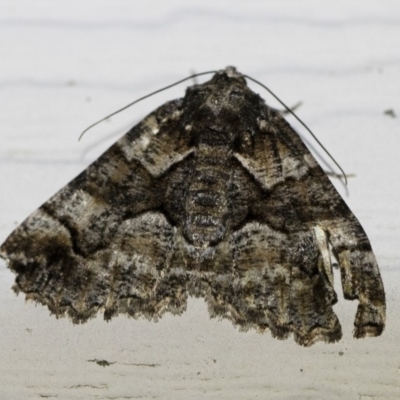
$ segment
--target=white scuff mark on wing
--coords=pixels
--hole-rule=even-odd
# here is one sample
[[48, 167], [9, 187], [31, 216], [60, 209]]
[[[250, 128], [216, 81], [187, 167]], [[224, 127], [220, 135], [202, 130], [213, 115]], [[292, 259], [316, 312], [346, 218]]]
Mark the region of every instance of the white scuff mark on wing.
[[142, 151], [146, 150], [150, 142], [150, 141], [149, 137], [144, 135], [145, 136], [142, 136], [138, 142], [138, 144]]
[[257, 119], [257, 122], [260, 129], [263, 130], [267, 128], [268, 127], [268, 123], [264, 120]]
[[317, 166], [318, 164], [314, 158], [311, 154], [304, 154], [303, 158], [307, 165], [311, 168], [313, 168]]
[[160, 129], [159, 130], [159, 125], [154, 115], [150, 115], [145, 122], [146, 127], [148, 128], [149, 132], [153, 134], [153, 135], [157, 135], [159, 133]]
[[282, 159], [283, 175], [286, 177], [294, 177], [295, 179], [299, 179], [306, 174], [307, 174], [308, 170], [308, 166], [301, 162], [299, 159], [291, 157], [286, 157]]

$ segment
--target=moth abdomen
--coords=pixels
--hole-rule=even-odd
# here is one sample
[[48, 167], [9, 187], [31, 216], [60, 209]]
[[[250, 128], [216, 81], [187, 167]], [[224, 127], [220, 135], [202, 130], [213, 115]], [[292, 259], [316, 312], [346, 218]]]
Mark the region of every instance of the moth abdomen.
[[225, 147], [218, 149], [207, 146], [201, 146], [196, 152], [191, 176], [187, 188], [184, 206], [185, 210], [184, 233], [187, 240], [195, 246], [220, 242], [225, 236], [229, 214], [230, 183], [232, 178], [232, 174], [231, 157], [229, 148]]

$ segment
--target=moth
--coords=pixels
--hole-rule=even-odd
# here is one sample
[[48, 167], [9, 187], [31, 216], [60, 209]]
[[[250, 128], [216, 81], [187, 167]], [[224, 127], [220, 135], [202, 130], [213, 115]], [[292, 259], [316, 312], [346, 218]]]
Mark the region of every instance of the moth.
[[247, 86], [245, 77], [232, 66], [215, 73], [207, 83], [190, 86], [183, 98], [167, 102], [150, 114], [111, 147], [90, 166], [28, 217], [3, 243], [0, 250], [9, 267], [17, 275], [13, 291], [26, 293], [26, 298], [46, 305], [57, 318], [66, 315], [75, 323], [84, 323], [102, 309], [106, 321], [119, 314], [157, 320], [166, 312], [180, 314], [185, 311], [188, 296], [204, 297], [211, 317], [226, 318], [242, 329], [270, 330], [273, 337], [285, 339], [292, 333], [297, 344], [308, 346], [318, 341], [335, 342], [342, 337], [341, 326], [332, 307], [338, 300], [333, 285], [331, 249], [339, 264], [344, 297], [359, 302], [355, 320], [354, 337], [380, 336], [385, 324], [385, 294], [378, 266], [369, 241], [362, 227], [300, 138], [278, 111], [267, 106], [264, 100]]

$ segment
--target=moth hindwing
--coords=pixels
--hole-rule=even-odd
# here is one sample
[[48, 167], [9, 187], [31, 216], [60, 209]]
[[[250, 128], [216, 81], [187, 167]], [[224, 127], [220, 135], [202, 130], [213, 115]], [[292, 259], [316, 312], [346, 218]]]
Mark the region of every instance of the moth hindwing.
[[107, 320], [120, 313], [156, 320], [166, 312], [180, 314], [185, 310], [188, 295], [205, 297], [212, 317], [227, 318], [242, 329], [270, 330], [274, 337], [285, 339], [292, 333], [299, 344], [307, 346], [319, 340], [333, 342], [342, 338], [341, 326], [332, 308], [337, 299], [334, 289], [329, 243], [340, 265], [344, 297], [359, 300], [355, 323], [354, 337], [381, 335], [385, 319], [385, 295], [377, 263], [365, 232], [300, 138], [279, 113], [267, 106], [262, 98], [249, 89], [243, 76], [231, 67], [216, 73], [209, 82], [188, 87], [184, 97], [164, 104], [133, 128], [84, 171], [25, 220], [1, 246], [1, 255], [16, 274], [15, 292], [25, 292], [27, 298], [44, 304], [57, 316], [68, 315], [74, 323], [83, 323], [102, 309]]

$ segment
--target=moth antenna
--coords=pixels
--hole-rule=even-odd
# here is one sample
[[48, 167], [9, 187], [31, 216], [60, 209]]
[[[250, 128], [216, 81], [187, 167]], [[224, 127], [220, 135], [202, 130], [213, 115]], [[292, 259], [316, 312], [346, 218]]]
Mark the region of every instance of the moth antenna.
[[79, 137], [78, 141], [80, 141], [84, 134], [89, 130], [95, 126], [106, 120], [111, 117], [123, 111], [137, 103], [145, 99], [163, 91], [168, 89], [181, 83], [188, 80], [196, 78], [196, 77], [204, 75], [213, 73], [217, 73], [217, 71], [206, 71], [208, 72], [197, 73], [185, 78], [178, 81], [148, 94], [132, 102], [118, 110], [99, 120], [88, 127], [83, 131]]
[[346, 187], [348, 183], [347, 177], [343, 169], [339, 164], [329, 152], [323, 145], [316, 136], [306, 124], [276, 95], [266, 86], [260, 82], [253, 78], [247, 75], [242, 76], [246, 78], [261, 86], [271, 94], [287, 111], [289, 113], [293, 115], [297, 120], [311, 135], [317, 143], [328, 156], [340, 170], [344, 178]]

